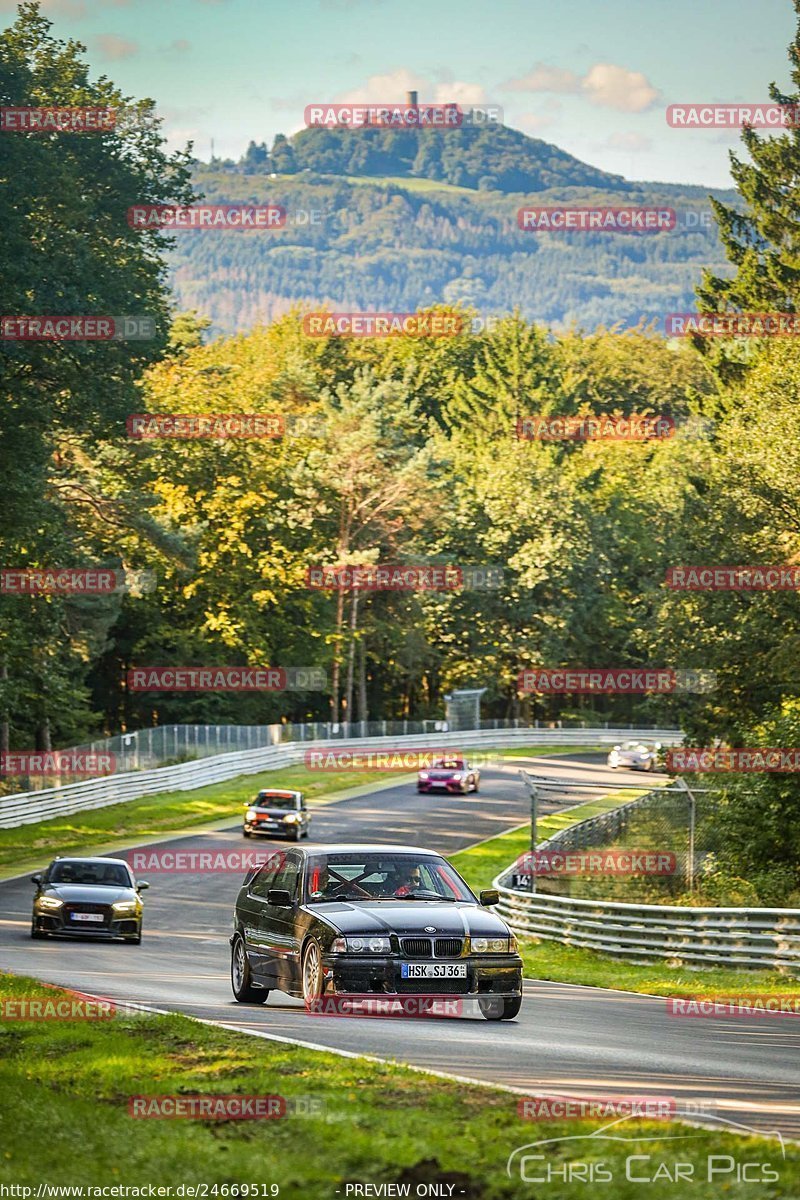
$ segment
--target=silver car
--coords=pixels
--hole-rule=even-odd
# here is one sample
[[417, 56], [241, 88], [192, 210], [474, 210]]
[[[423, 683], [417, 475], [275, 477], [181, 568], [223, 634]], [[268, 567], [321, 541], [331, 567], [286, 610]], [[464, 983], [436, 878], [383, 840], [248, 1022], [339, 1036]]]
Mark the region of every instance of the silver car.
[[661, 748], [661, 743], [648, 744], [636, 741], [629, 741], [613, 747], [607, 757], [607, 765], [613, 769], [622, 768], [651, 772], [657, 769], [658, 763], [658, 754]]

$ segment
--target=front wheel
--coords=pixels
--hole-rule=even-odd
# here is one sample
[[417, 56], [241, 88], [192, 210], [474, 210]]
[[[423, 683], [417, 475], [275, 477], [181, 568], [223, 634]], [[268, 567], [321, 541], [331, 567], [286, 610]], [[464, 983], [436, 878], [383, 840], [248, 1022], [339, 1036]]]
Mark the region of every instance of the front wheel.
[[322, 966], [320, 949], [318, 943], [312, 940], [307, 945], [303, 955], [302, 974], [303, 1000], [308, 1008], [322, 996]]
[[655, 765], [654, 760], [650, 759], [647, 763], [645, 769], [647, 772], [651, 772], [655, 769]]
[[246, 829], [243, 829], [243, 837], [246, 838], [250, 838], [252, 835], [251, 831]]
[[509, 998], [479, 998], [479, 1006], [484, 1019], [497, 1021], [514, 1019], [521, 1010], [522, 996]]
[[267, 1000], [269, 993], [267, 989], [260, 989], [253, 987], [250, 967], [245, 949], [243, 938], [237, 933], [232, 946], [231, 963], [231, 981], [233, 994], [237, 1002], [263, 1004]]

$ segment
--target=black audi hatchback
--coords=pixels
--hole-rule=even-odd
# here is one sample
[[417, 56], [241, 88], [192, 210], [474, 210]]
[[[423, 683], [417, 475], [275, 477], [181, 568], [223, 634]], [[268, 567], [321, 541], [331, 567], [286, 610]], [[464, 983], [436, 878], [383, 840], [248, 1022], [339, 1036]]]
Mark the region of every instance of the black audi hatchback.
[[114, 938], [137, 944], [141, 942], [143, 906], [140, 893], [150, 886], [146, 881], [134, 881], [128, 864], [122, 859], [96, 857], [92, 858], [56, 858], [43, 873], [32, 875], [32, 881], [36, 884], [31, 925], [31, 938], [40, 939], [52, 934], [62, 934]]
[[309, 1006], [327, 996], [347, 994], [394, 996], [429, 994], [474, 998], [487, 1020], [507, 1020], [519, 1014], [522, 996], [522, 964], [515, 937], [501, 917], [487, 909], [498, 902], [497, 891], [483, 891], [478, 899], [450, 864], [438, 854], [417, 848], [347, 844], [293, 849], [247, 873], [236, 902], [231, 947], [231, 979], [234, 998], [241, 1003], [263, 1003], [273, 988], [304, 999]]

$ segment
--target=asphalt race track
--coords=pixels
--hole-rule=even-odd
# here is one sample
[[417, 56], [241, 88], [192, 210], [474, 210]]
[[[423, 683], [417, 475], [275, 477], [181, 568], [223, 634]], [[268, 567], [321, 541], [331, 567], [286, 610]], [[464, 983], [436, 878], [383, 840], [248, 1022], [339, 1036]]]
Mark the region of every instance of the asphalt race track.
[[[683, 1113], [701, 1112], [800, 1140], [800, 1021], [797, 1017], [681, 1019], [668, 1015], [665, 999], [530, 980], [519, 1019], [503, 1024], [477, 1017], [415, 1019], [310, 1017], [300, 1003], [274, 991], [265, 1007], [236, 1005], [230, 993], [228, 939], [239, 874], [146, 873], [152, 889], [147, 893], [144, 936], [141, 946], [52, 940], [34, 943], [29, 936], [32, 886], [27, 877], [0, 883], [0, 968], [96, 994], [219, 1021], [241, 1029], [399, 1061], [511, 1087], [525, 1094], [669, 1097]], [[484, 771], [478, 796], [419, 796], [409, 783], [330, 805], [313, 813], [311, 840], [323, 842], [350, 840], [418, 844], [449, 853], [527, 820], [529, 799], [514, 766]], [[607, 769], [600, 754], [537, 760], [521, 763], [540, 774], [583, 779], [597, 785], [569, 802], [579, 802], [623, 783], [642, 783], [642, 774]], [[222, 832], [196, 834], [170, 842], [169, 849], [248, 848], [272, 845], [266, 840], [244, 842], [238, 825]], [[541, 807], [543, 814], [564, 804], [550, 801]]]

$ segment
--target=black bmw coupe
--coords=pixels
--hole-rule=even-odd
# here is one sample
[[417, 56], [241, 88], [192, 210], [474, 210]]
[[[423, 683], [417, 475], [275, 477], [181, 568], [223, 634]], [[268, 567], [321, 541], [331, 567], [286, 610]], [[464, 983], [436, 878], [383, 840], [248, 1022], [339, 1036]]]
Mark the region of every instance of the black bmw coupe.
[[240, 1003], [263, 1003], [273, 988], [304, 999], [308, 1007], [324, 997], [355, 994], [399, 997], [426, 994], [474, 998], [487, 1020], [509, 1020], [519, 1013], [522, 996], [522, 964], [515, 937], [501, 917], [487, 909], [498, 902], [497, 891], [483, 891], [478, 899], [446, 859], [433, 852], [417, 848], [373, 845], [331, 845], [287, 850], [280, 859], [255, 868], [247, 874], [236, 901], [231, 947], [231, 977], [234, 996]]

